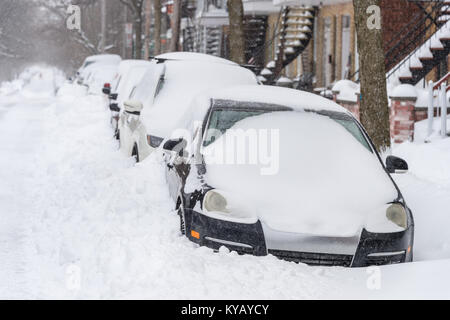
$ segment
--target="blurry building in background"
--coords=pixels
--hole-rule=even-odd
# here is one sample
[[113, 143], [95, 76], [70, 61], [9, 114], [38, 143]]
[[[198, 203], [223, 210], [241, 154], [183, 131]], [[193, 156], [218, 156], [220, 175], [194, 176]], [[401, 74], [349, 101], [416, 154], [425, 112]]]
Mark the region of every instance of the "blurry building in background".
[[[359, 81], [357, 43], [352, 0], [243, 0], [245, 18], [244, 22], [246, 45], [245, 52], [247, 63], [255, 66], [255, 70], [262, 82], [272, 84], [279, 81], [281, 85], [300, 87], [305, 89], [320, 88], [330, 88], [337, 81], [344, 79]], [[449, 70], [447, 60], [450, 46], [443, 51], [434, 50], [430, 61], [426, 61], [421, 69], [414, 63], [415, 55], [424, 44], [450, 18], [450, 6], [440, 1], [382, 0], [381, 7], [387, 72], [406, 65], [411, 66], [411, 72], [399, 76], [400, 82], [416, 84], [423, 79], [437, 79]], [[182, 17], [182, 47], [184, 51], [200, 52], [228, 58], [229, 54], [228, 34], [229, 28], [226, 0], [184, 0], [183, 4]], [[167, 0], [164, 5], [170, 10], [171, 0]]]

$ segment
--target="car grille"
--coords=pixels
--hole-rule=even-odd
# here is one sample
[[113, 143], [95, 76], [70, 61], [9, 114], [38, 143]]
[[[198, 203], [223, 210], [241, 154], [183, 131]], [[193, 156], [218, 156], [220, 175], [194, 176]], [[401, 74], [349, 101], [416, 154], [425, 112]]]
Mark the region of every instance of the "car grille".
[[350, 267], [353, 259], [353, 255], [332, 254], [316, 253], [310, 253], [289, 251], [279, 250], [268, 250], [268, 253], [273, 255], [283, 260], [296, 262], [299, 263], [304, 263], [309, 265], [318, 266], [337, 266]]

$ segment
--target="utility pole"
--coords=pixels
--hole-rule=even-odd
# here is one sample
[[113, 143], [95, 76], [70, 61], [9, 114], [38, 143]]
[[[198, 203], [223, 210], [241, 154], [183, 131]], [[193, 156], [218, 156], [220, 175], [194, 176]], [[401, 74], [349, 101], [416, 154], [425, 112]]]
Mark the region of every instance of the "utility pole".
[[100, 4], [101, 8], [101, 40], [99, 48], [99, 51], [103, 53], [105, 52], [106, 40], [106, 0], [101, 0]]

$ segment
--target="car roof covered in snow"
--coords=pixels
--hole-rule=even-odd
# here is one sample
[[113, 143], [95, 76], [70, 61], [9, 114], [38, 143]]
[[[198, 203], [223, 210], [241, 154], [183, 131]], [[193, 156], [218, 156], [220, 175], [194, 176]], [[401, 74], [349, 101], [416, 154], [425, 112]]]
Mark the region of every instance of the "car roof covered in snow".
[[237, 65], [237, 64], [229, 60], [222, 58], [206, 54], [190, 52], [169, 52], [171, 53], [166, 53], [156, 56], [157, 59], [180, 60], [185, 61], [213, 62], [211, 63], [223, 63], [231, 65]]
[[[144, 103], [144, 108], [141, 114], [141, 118], [145, 126], [149, 131], [153, 135], [164, 137], [168, 136], [176, 126], [189, 108], [193, 99], [201, 92], [237, 85], [257, 85], [257, 80], [255, 74], [249, 70], [234, 63], [221, 63], [223, 59], [219, 59], [219, 64], [214, 56], [209, 60], [198, 60], [194, 59], [186, 61], [176, 59], [168, 61], [163, 64], [154, 64], [164, 70], [164, 80], [159, 82], [160, 79], [159, 74], [155, 70], [149, 69], [136, 89], [133, 98], [139, 100]], [[156, 92], [151, 88], [157, 88], [159, 83], [159, 88]]]
[[122, 75], [123, 74], [127, 72], [130, 69], [134, 67], [138, 67], [142, 66], [145, 67], [150, 65], [150, 61], [145, 60], [131, 59], [126, 59], [128, 60], [123, 60], [119, 63], [118, 70], [118, 74]]
[[225, 100], [245, 102], [260, 103], [277, 105], [291, 108], [294, 110], [302, 111], [306, 110], [329, 111], [348, 113], [346, 109], [332, 101], [315, 94], [304, 91], [274, 86], [256, 85], [245, 85], [241, 86], [236, 86], [209, 92], [204, 92], [197, 96], [189, 109], [189, 113], [196, 114], [196, 119], [201, 120], [207, 112], [210, 106], [210, 100]]
[[86, 63], [88, 61], [93, 61], [107, 63], [118, 63], [121, 61], [121, 57], [119, 55], [113, 54], [102, 54], [98, 55], [89, 56], [85, 59]]

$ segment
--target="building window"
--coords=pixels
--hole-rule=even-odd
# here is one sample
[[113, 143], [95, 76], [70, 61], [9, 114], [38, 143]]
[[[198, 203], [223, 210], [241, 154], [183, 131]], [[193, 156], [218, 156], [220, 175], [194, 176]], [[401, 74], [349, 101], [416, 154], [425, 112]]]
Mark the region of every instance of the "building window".
[[350, 25], [351, 17], [348, 15], [342, 15], [342, 28], [341, 33], [342, 31], [341, 37], [342, 41], [341, 58], [341, 79], [347, 79], [351, 71], [351, 52], [350, 48], [351, 44], [351, 30]]

